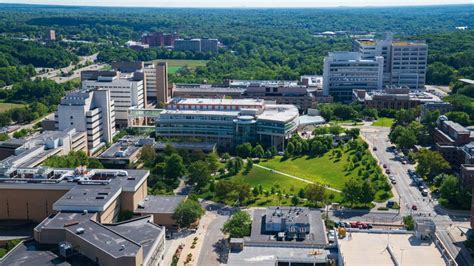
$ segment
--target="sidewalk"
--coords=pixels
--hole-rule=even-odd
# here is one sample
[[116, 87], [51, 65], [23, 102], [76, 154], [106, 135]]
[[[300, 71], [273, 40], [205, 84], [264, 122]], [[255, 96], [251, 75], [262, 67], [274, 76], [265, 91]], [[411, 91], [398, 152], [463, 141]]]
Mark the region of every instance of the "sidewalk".
[[[180, 243], [178, 245], [182, 243], [186, 246], [183, 249], [177, 265], [197, 265], [197, 261], [199, 257], [207, 230], [210, 223], [216, 219], [216, 214], [210, 212], [206, 212], [204, 216], [201, 218], [198, 229], [197, 229], [196, 233], [190, 235], [184, 238], [176, 240]], [[188, 254], [192, 254], [192, 258], [190, 262], [186, 264], [184, 263], [187, 259]], [[195, 237], [198, 237], [196, 244], [194, 248], [191, 248], [193, 242]]]

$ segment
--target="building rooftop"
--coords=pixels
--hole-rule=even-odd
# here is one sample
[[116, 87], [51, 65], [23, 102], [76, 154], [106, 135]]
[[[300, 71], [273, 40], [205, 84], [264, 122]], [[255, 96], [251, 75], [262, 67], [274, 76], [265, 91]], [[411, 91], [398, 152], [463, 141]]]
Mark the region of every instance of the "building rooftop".
[[152, 196], [151, 195], [146, 197], [143, 201], [138, 204], [138, 208], [133, 212], [138, 213], [173, 213], [179, 204], [186, 199], [186, 196], [177, 196], [179, 195], [166, 196], [162, 195]]
[[395, 265], [387, 249], [387, 245], [390, 245], [391, 249], [398, 264], [427, 266], [446, 265], [446, 264], [434, 243], [430, 241], [422, 241], [418, 239], [412, 234], [386, 234], [376, 233], [352, 232], [344, 239], [337, 241], [345, 264], [354, 266], [377, 265]]
[[297, 107], [293, 105], [282, 105], [284, 104], [276, 105], [272, 105], [268, 104], [265, 108], [264, 112], [256, 116], [260, 120], [265, 120], [281, 122], [281, 121], [286, 122], [287, 122], [296, 118], [299, 116], [299, 112]]
[[[322, 249], [304, 248], [274, 247], [245, 246], [243, 250], [239, 252], [230, 252], [227, 265], [232, 266], [239, 266], [243, 265], [250, 266], [269, 266], [280, 265], [276, 263], [280, 261], [283, 262], [288, 261], [304, 263], [305, 262], [310, 264], [307, 265], [313, 265], [313, 263], [321, 263], [321, 265], [326, 265], [327, 257], [330, 252], [327, 250]], [[298, 263], [294, 263], [293, 265], [298, 265]]]
[[34, 229], [40, 233], [44, 230], [67, 230], [75, 236], [82, 239], [97, 248], [115, 257], [128, 256], [135, 256], [139, 251], [142, 246], [140, 242], [146, 243], [148, 248], [153, 243], [147, 243], [149, 239], [156, 240], [158, 235], [162, 232], [162, 228], [149, 222], [150, 217], [144, 217], [123, 222], [118, 224], [102, 225], [96, 221], [96, 214], [86, 213], [66, 213], [60, 212], [54, 216], [47, 218]]
[[170, 104], [185, 105], [225, 105], [246, 106], [262, 106], [264, 105], [264, 101], [259, 99], [223, 99], [203, 98], [175, 98], [171, 100]]
[[[98, 155], [99, 159], [122, 158], [129, 158], [133, 155], [136, 154], [147, 141], [146, 139], [142, 140], [143, 138], [139, 137], [129, 136], [125, 136], [119, 140], [111, 146], [99, 156]], [[150, 144], [154, 144], [151, 141]]]
[[[284, 239], [280, 241], [276, 239], [276, 233], [266, 232], [264, 227], [266, 222], [268, 211], [272, 212], [274, 209], [269, 208], [267, 209], [257, 209], [253, 211], [252, 229], [250, 237], [244, 237], [245, 245], [260, 245], [286, 247], [324, 247], [328, 244], [325, 232], [325, 227], [321, 217], [320, 211], [316, 210], [311, 210], [307, 208], [299, 208], [304, 210], [297, 215], [297, 216], [301, 215], [305, 219], [305, 223], [309, 223], [309, 231], [303, 240], [297, 240], [293, 239], [289, 240]], [[285, 214], [288, 211], [289, 207], [280, 207]]]
[[88, 266], [93, 266], [97, 264], [82, 255], [76, 254], [70, 257], [67, 262], [64, 258], [60, 257], [57, 251], [57, 245], [49, 246], [39, 245], [36, 241], [30, 240], [31, 241], [26, 241], [18, 245], [15, 250], [8, 254], [8, 256], [4, 257], [2, 261], [2, 265], [39, 265], [44, 266], [48, 265], [63, 266], [75, 265]]

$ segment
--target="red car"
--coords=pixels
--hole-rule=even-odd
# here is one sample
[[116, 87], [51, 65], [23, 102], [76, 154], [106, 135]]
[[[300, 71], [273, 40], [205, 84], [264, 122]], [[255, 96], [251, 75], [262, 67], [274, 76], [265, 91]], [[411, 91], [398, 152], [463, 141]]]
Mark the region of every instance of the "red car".
[[416, 205], [412, 205], [412, 210], [416, 210], [415, 211], [417, 210], [417, 206]]
[[356, 222], [350, 222], [350, 227], [353, 228], [358, 228], [358, 223]]

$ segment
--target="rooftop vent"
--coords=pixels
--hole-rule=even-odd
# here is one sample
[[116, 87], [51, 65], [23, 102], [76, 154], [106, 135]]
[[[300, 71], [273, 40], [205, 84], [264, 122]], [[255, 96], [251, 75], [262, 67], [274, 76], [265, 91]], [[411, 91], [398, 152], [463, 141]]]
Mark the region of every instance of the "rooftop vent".
[[81, 227], [76, 229], [76, 234], [83, 234], [85, 231], [85, 229]]
[[96, 196], [95, 200], [96, 199], [105, 199], [105, 197], [103, 196]]

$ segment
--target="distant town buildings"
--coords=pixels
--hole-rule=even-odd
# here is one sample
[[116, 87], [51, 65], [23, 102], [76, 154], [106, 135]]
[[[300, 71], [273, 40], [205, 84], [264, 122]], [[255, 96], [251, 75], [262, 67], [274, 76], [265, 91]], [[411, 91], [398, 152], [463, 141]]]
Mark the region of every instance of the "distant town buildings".
[[140, 42], [132, 41], [128, 41], [125, 43], [125, 47], [132, 49], [136, 51], [140, 51], [146, 49], [148, 49], [150, 46], [148, 44], [144, 44]]
[[151, 47], [161, 47], [174, 46], [175, 42], [175, 40], [179, 38], [179, 37], [178, 33], [174, 32], [175, 33], [153, 32], [155, 33], [148, 33], [143, 35], [141, 39], [141, 43], [148, 45]]
[[217, 39], [210, 39], [204, 38], [202, 39], [197, 38], [193, 39], [179, 39], [175, 40], [174, 49], [174, 50], [179, 51], [187, 51], [202, 52], [207, 53], [205, 52], [217, 53], [218, 51], [218, 45], [219, 43]]
[[393, 40], [392, 34], [385, 34], [382, 39], [355, 39], [353, 42], [353, 52], [338, 52], [330, 53], [324, 60], [323, 87], [324, 95], [332, 95], [336, 101], [349, 102], [351, 97], [353, 89], [370, 91], [379, 90], [384, 86], [405, 86], [412, 90], [420, 90], [424, 89], [426, 78], [427, 60], [428, 48], [426, 43], [418, 41], [403, 41]]
[[174, 98], [168, 104], [165, 109], [156, 119], [156, 136], [174, 139], [188, 140], [197, 139], [207, 142], [215, 142], [220, 148], [229, 149], [241, 143], [257, 141], [266, 146], [273, 146], [280, 150], [285, 149], [285, 141], [297, 130], [299, 113], [297, 108], [292, 105], [269, 104], [262, 100], [252, 99], [188, 99]]
[[138, 76], [144, 74], [145, 86], [144, 91], [146, 95], [146, 102], [145, 107], [154, 106], [158, 104], [162, 104], [168, 102], [171, 97], [171, 91], [172, 86], [168, 82], [168, 69], [167, 62], [158, 62], [146, 63], [139, 61], [135, 61], [131, 62], [113, 62], [111, 65], [114, 70], [123, 72], [128, 73], [134, 73], [138, 72]]
[[55, 30], [50, 29], [50, 31], [49, 29], [45, 38], [46, 41], [55, 41], [56, 39], [56, 34]]
[[[443, 103], [439, 97], [425, 91], [412, 91], [406, 86], [401, 87], [395, 86], [388, 86], [381, 90], [370, 91], [362, 90], [354, 90], [353, 93], [354, 100], [361, 103], [370, 108], [381, 109], [403, 109], [414, 108], [421, 105], [427, 104], [434, 104]], [[437, 109], [432, 105], [426, 108]]]
[[117, 71], [83, 71], [81, 74], [81, 82], [82, 90], [88, 91], [97, 90], [106, 90], [110, 92], [110, 98], [114, 101], [115, 117], [116, 125], [121, 126], [126, 126], [128, 117], [127, 114], [127, 110], [132, 107], [144, 108], [146, 100], [145, 79], [145, 75], [141, 72], [125, 73]]
[[244, 99], [246, 98], [261, 99], [268, 101], [274, 101], [278, 104], [288, 104], [295, 105], [302, 112], [306, 112], [308, 108], [312, 108], [319, 102], [332, 102], [332, 97], [328, 96], [323, 96], [321, 88], [322, 84], [322, 78], [317, 78], [314, 76], [303, 76], [300, 81], [243, 80], [228, 80], [221, 84], [177, 84], [173, 91], [173, 97], [192, 98], [221, 98]]
[[336, 101], [348, 102], [352, 100], [352, 93], [354, 89], [364, 89], [368, 91], [378, 90], [382, 89], [383, 83], [383, 68], [384, 60], [382, 56], [377, 56], [373, 59], [363, 59], [361, 54], [357, 52], [333, 52], [324, 58], [323, 85], [323, 95], [334, 97], [335, 102]]
[[353, 51], [361, 53], [362, 59], [374, 59], [378, 56], [382, 56], [384, 59], [383, 77], [384, 75], [384, 85], [388, 85], [407, 86], [411, 89], [424, 89], [426, 78], [428, 47], [426, 43], [419, 41], [405, 41], [393, 40], [392, 34], [387, 33], [380, 39], [355, 39], [353, 42]]
[[115, 103], [111, 98], [111, 91], [99, 89], [94, 91], [70, 93], [63, 98], [58, 106], [58, 110], [55, 114], [55, 128], [62, 131], [73, 127], [77, 132], [84, 132], [87, 136], [87, 150], [88, 154], [93, 155], [108, 143], [112, 142], [112, 139], [116, 132], [115, 121]]

